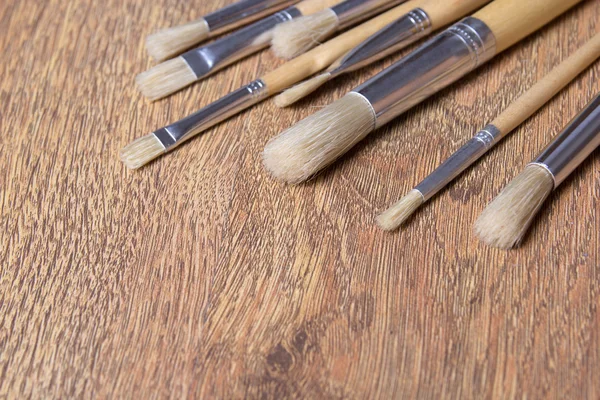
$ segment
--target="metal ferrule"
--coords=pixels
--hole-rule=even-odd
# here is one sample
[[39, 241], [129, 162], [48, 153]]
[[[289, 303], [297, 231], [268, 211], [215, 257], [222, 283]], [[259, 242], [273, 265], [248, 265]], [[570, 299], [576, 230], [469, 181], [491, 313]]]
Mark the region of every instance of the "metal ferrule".
[[301, 12], [295, 7], [290, 7], [285, 10], [281, 11], [206, 45], [191, 50], [181, 55], [199, 80], [233, 63], [238, 60], [267, 47], [271, 40], [272, 29], [278, 24], [289, 21], [297, 17], [301, 16]]
[[493, 57], [496, 53], [496, 41], [492, 32], [486, 24], [480, 20], [472, 17], [468, 17], [449, 28], [407, 56], [358, 87], [354, 91], [364, 96], [372, 105], [377, 117], [376, 127], [380, 127], [420, 102], [459, 79]]
[[386, 10], [394, 6], [404, 2], [407, 0], [347, 0], [330, 8], [337, 16], [339, 21], [339, 25], [338, 29], [343, 29], [359, 21], [365, 20]]
[[421, 182], [415, 189], [422, 194], [425, 201], [430, 199], [489, 150], [502, 136], [498, 128], [490, 124], [480, 131], [471, 139], [455, 152], [436, 169]]
[[539, 165], [545, 168], [550, 172], [554, 179], [554, 188], [558, 187], [600, 144], [600, 94], [594, 98], [544, 150], [531, 164]]
[[387, 26], [370, 37], [352, 50], [330, 68], [329, 72], [333, 77], [346, 73], [357, 70], [374, 62], [379, 60], [404, 48], [429, 34], [432, 30], [432, 25], [427, 13], [418, 7]]
[[242, 0], [206, 15], [203, 19], [205, 20], [212, 35], [216, 35], [225, 31], [232, 30], [245, 24], [259, 19], [269, 14], [277, 11], [287, 6], [296, 2], [296, 0]]
[[161, 142], [167, 150], [180, 144], [186, 140], [251, 106], [265, 99], [268, 95], [268, 90], [265, 83], [261, 80], [256, 80], [245, 86], [212, 103], [187, 117], [154, 132], [154, 134]]

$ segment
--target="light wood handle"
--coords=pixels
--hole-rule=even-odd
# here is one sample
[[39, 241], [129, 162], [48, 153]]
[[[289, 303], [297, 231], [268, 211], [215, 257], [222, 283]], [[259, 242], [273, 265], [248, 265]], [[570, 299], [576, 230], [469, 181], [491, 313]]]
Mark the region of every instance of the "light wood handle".
[[342, 2], [344, 0], [305, 0], [295, 5], [295, 6], [304, 16], [316, 13], [324, 10], [324, 9], [332, 7]]
[[555, 68], [515, 101], [492, 122], [500, 131], [504, 135], [516, 128], [545, 104], [561, 90], [600, 57], [600, 33], [597, 34], [573, 54]]
[[438, 29], [450, 24], [480, 8], [492, 0], [431, 0], [422, 6], [423, 9], [428, 15], [432, 23], [433, 29]]
[[575, 5], [583, 0], [496, 0], [479, 11], [473, 16], [483, 21], [492, 31], [496, 38], [498, 53], [504, 50], [540, 28]]
[[430, 16], [435, 29], [443, 26], [466, 15], [490, 0], [411, 0], [396, 7], [329, 41], [290, 61], [261, 78], [267, 85], [270, 94], [273, 95], [285, 89], [328, 67], [334, 62], [363, 41], [392, 22], [416, 8], [421, 8]]

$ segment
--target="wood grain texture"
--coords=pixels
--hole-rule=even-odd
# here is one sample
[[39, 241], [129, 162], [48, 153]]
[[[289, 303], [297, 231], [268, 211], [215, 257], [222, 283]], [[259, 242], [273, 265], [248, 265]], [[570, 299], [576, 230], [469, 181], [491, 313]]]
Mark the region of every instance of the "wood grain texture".
[[488, 248], [477, 241], [471, 227], [479, 212], [600, 89], [598, 64], [584, 74], [477, 165], [414, 216], [402, 231], [390, 235], [373, 226], [374, 215], [401, 196], [523, 91], [599, 30], [600, 2], [588, 0], [488, 64], [373, 135], [315, 179], [295, 188], [270, 180], [261, 166], [260, 152], [268, 139], [391, 63], [392, 59], [331, 84], [290, 110], [279, 110], [268, 101], [222, 124], [137, 172], [127, 171], [118, 160], [118, 150], [134, 138], [185, 115], [281, 63], [265, 51], [167, 99], [150, 105], [134, 88], [133, 76], [152, 65], [143, 48], [143, 36], [157, 28], [195, 18], [229, 1], [50, 0], [0, 1], [0, 266], [0, 398], [433, 398], [600, 398], [600, 212], [600, 159], [597, 151], [549, 199], [521, 248], [508, 252]]

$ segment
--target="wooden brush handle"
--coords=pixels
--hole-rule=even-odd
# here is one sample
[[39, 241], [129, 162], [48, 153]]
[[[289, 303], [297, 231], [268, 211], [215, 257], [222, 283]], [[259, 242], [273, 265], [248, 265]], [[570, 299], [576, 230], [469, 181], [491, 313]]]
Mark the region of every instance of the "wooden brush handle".
[[491, 123], [498, 128], [503, 135], [506, 135], [522, 123], [546, 103], [555, 95], [600, 57], [600, 33], [597, 34], [584, 45], [539, 81], [515, 101]]
[[336, 5], [342, 2], [344, 0], [305, 0], [295, 5], [295, 6], [304, 16], [316, 13]]
[[480, 8], [492, 0], [429, 0], [421, 7], [428, 15], [432, 23], [433, 30], [436, 30], [450, 24]]
[[583, 0], [496, 0], [473, 15], [475, 17], [483, 21], [492, 31], [496, 37], [498, 53], [504, 50], [540, 28], [573, 6], [581, 2]]
[[326, 68], [350, 50], [381, 29], [410, 11], [425, 4], [429, 0], [411, 0], [388, 11], [371, 20], [364, 23], [355, 28], [344, 33], [286, 63], [278, 68], [268, 73], [261, 78], [266, 83], [270, 96], [280, 92], [316, 73]]

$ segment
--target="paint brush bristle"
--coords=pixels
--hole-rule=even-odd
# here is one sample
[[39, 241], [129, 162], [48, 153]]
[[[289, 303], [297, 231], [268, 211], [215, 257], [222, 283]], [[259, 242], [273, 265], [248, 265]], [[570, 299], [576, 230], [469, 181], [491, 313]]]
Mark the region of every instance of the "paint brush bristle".
[[123, 148], [120, 153], [120, 159], [129, 169], [137, 169], [153, 160], [165, 152], [165, 147], [154, 134], [150, 134], [135, 140]]
[[292, 183], [299, 183], [311, 177], [334, 161], [367, 135], [375, 128], [375, 114], [369, 102], [359, 94], [350, 91], [347, 95], [298, 123], [271, 140], [265, 147], [263, 154], [263, 161], [266, 168], [275, 178]]
[[420, 191], [413, 189], [406, 195], [396, 203], [379, 215], [376, 219], [377, 224], [384, 230], [389, 231], [395, 230], [411, 216], [424, 202], [424, 198]]
[[151, 57], [158, 61], [162, 61], [178, 55], [182, 52], [205, 40], [209, 37], [210, 31], [208, 25], [204, 19], [200, 19], [187, 24], [161, 30], [146, 37], [146, 48]]
[[487, 244], [494, 247], [506, 249], [512, 248], [520, 242], [542, 204], [554, 188], [554, 179], [547, 169], [535, 164], [531, 164], [526, 167], [524, 171], [506, 186], [502, 191], [485, 209], [475, 223], [475, 232], [480, 239]]
[[326, 9], [313, 15], [301, 17], [279, 25], [275, 28], [273, 33], [272, 48], [276, 56], [285, 59], [291, 59], [318, 45], [335, 31], [339, 24], [338, 16], [330, 9]]
[[144, 96], [154, 101], [167, 96], [191, 84], [198, 79], [183, 57], [178, 57], [159, 64], [148, 70], [137, 75], [136, 82], [138, 88]]
[[316, 90], [331, 79], [331, 73], [326, 72], [292, 87], [279, 94], [274, 100], [277, 107], [283, 108], [292, 104], [305, 97]]

